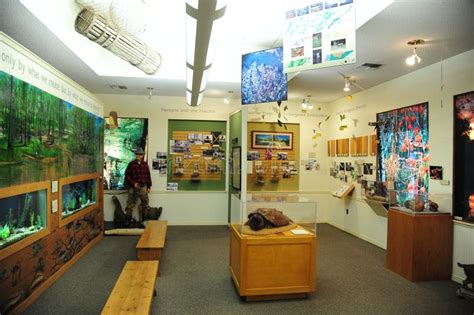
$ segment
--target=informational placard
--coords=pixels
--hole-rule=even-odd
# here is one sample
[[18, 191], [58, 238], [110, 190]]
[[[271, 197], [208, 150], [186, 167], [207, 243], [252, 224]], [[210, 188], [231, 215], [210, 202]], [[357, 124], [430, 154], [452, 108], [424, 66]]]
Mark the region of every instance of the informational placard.
[[285, 31], [283, 42], [284, 72], [287, 73], [338, 65], [347, 64], [356, 62], [355, 19], [355, 6], [352, 0], [334, 0], [332, 1], [309, 1], [305, 5], [286, 11], [285, 22]]

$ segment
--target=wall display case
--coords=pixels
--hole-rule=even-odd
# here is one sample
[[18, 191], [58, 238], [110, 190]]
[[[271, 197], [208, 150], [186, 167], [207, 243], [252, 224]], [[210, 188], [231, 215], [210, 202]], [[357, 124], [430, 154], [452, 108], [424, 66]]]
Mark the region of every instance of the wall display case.
[[247, 149], [247, 183], [248, 191], [297, 191], [299, 188], [299, 171], [300, 166], [299, 155], [299, 124], [286, 124], [286, 128], [275, 123], [263, 123], [251, 122], [247, 124]]
[[51, 222], [50, 217], [50, 181], [28, 184], [0, 189], [0, 260], [16, 252], [50, 233]]
[[171, 170], [168, 174], [168, 182], [177, 182], [180, 190], [225, 190], [226, 152], [225, 154], [226, 142], [226, 121], [199, 121], [169, 120], [169, 151]]
[[98, 206], [98, 174], [85, 174], [77, 176], [61, 179], [59, 181], [59, 192], [60, 218], [59, 225], [63, 226], [90, 212]]
[[[277, 298], [288, 295], [304, 295], [314, 292], [316, 288], [316, 251], [317, 247], [316, 226], [316, 203], [311, 201], [300, 194], [255, 193], [246, 195], [244, 201], [237, 195], [233, 195], [231, 219], [232, 217], [230, 241], [230, 269], [232, 278], [240, 296], [251, 298]], [[267, 213], [264, 217], [267, 226], [259, 229], [249, 222], [254, 216], [268, 209], [280, 211], [291, 220], [288, 225], [269, 227], [269, 223], [282, 222], [279, 217]]]

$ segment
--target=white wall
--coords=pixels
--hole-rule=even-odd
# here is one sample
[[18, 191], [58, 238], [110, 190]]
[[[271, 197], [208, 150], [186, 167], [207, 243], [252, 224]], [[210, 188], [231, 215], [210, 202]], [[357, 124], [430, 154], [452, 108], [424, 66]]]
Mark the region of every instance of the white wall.
[[[229, 114], [240, 106], [239, 100], [234, 100], [230, 105], [225, 105], [222, 99], [206, 98], [200, 107], [193, 108], [186, 105], [184, 97], [171, 97], [155, 96], [149, 101], [147, 95], [124, 95], [98, 94], [98, 98], [102, 100], [105, 105], [104, 112], [106, 116], [111, 111], [116, 111], [119, 117], [140, 117], [149, 119], [148, 161], [152, 160], [157, 151], [167, 151], [168, 119], [210, 120], [223, 120], [228, 121]], [[228, 224], [228, 206], [227, 192], [166, 192], [166, 176], [152, 170], [152, 177], [153, 185], [149, 197], [151, 206], [163, 206], [164, 210], [161, 219], [168, 220], [170, 225], [199, 225]], [[318, 221], [322, 222], [326, 221], [325, 213], [327, 201], [327, 192], [324, 173], [328, 172], [324, 161], [326, 153], [326, 139], [324, 135], [316, 139], [312, 139], [314, 129], [318, 121], [324, 120], [327, 110], [327, 106], [321, 105], [321, 110], [314, 109], [312, 113], [305, 114], [301, 111], [299, 103], [284, 102], [290, 109], [284, 113], [290, 123], [300, 123], [300, 159], [307, 159], [310, 152], [314, 153], [320, 162], [321, 170], [311, 172], [304, 170], [300, 170], [300, 189], [305, 192], [318, 203]], [[276, 103], [253, 105], [249, 108], [249, 115], [250, 121], [261, 121], [276, 122], [277, 115], [274, 110]], [[106, 192], [104, 199], [105, 221], [112, 221], [114, 208], [110, 195], [118, 192]], [[118, 197], [125, 208], [127, 196], [122, 191]]]
[[[430, 165], [443, 165], [443, 178], [449, 180], [450, 185], [441, 185], [440, 181], [429, 181], [430, 193], [439, 194], [447, 210], [451, 212], [453, 147], [453, 95], [474, 90], [474, 50], [464, 53], [353, 95], [353, 100], [341, 99], [330, 104], [332, 115], [329, 133], [330, 138], [349, 138], [353, 135], [365, 135], [373, 132], [373, 127], [368, 127], [368, 121], [376, 121], [376, 113], [392, 109], [425, 102], [429, 103]], [[386, 249], [387, 219], [381, 216], [360, 199], [360, 185], [358, 185], [353, 197], [345, 201], [331, 198], [328, 206], [332, 209], [328, 214], [328, 222], [336, 226]], [[456, 224], [454, 228], [455, 238], [453, 262], [465, 259], [460, 254], [463, 248], [473, 248], [474, 229]], [[339, 113], [346, 113], [348, 128], [343, 131], [339, 131]], [[339, 185], [339, 180], [329, 179], [328, 182], [330, 191]], [[333, 158], [326, 161], [329, 165], [331, 160], [352, 162], [357, 158]], [[453, 271], [453, 279], [457, 277], [464, 278], [462, 271], [456, 267]], [[364, 161], [375, 163], [375, 157], [365, 157]], [[352, 119], [358, 119], [357, 127], [353, 124]], [[472, 254], [469, 263], [474, 263], [474, 258]], [[345, 213], [349, 208], [349, 214]]]

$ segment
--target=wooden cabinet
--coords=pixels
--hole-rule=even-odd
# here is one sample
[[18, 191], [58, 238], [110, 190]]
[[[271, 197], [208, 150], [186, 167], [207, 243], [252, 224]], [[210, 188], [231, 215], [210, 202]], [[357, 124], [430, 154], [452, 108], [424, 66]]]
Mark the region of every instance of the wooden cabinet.
[[448, 213], [416, 213], [390, 208], [388, 212], [387, 258], [386, 260], [387, 268], [399, 274], [405, 278], [411, 281], [447, 280], [451, 278], [453, 233], [452, 216]]
[[231, 224], [230, 229], [230, 271], [239, 295], [248, 299], [273, 299], [304, 296], [315, 291], [316, 287], [316, 259], [317, 237], [312, 233], [305, 235], [294, 235], [291, 231], [275, 234], [259, 236], [241, 234], [236, 224]]

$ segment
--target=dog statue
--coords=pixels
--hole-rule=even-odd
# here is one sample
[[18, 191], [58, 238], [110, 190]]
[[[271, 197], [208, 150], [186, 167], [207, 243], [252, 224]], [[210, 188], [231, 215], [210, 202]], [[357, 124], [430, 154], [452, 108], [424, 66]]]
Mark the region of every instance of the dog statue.
[[462, 264], [458, 262], [457, 265], [463, 269], [466, 275], [466, 279], [464, 280], [463, 281], [463, 286], [459, 288], [456, 292], [457, 296], [461, 298], [465, 298], [474, 299], [474, 264]]

